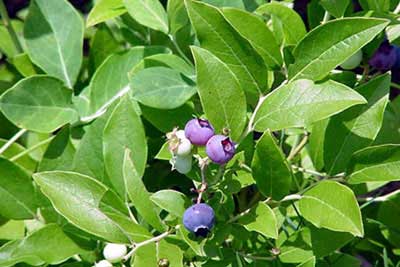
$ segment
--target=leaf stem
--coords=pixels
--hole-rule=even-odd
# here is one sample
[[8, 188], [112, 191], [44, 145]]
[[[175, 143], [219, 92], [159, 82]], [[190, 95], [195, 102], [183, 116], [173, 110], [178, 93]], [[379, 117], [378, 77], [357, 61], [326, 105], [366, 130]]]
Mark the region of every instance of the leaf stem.
[[323, 19], [322, 24], [324, 24], [329, 21], [330, 17], [330, 15], [328, 11], [325, 11]]
[[306, 131], [303, 138], [300, 142], [295, 149], [292, 150], [287, 158], [287, 161], [290, 161], [304, 148], [308, 141], [309, 135]]
[[[26, 132], [27, 132], [27, 129], [22, 129], [20, 130], [0, 148], [0, 155], [2, 154], [15, 142]], [[0, 1], [1, 3], [1, 0]]]
[[122, 259], [125, 261], [127, 261], [139, 248], [152, 243], [154, 242], [158, 242], [172, 233], [175, 230], [169, 230], [159, 235], [144, 241], [139, 243], [134, 243], [133, 246], [132, 250]]
[[19, 54], [23, 52], [23, 49], [16, 33], [11, 23], [11, 21], [8, 15], [6, 7], [3, 0], [0, 0], [0, 15], [2, 18], [3, 23], [7, 30], [15, 47]]
[[400, 3], [399, 3], [393, 12], [395, 14], [399, 14], [400, 12]]
[[192, 62], [185, 54], [181, 49], [174, 36], [170, 34], [168, 35], [172, 43], [179, 54], [190, 66], [194, 67], [193, 63]]
[[18, 154], [17, 154], [10, 158], [10, 162], [11, 160], [12, 162], [17, 160], [23, 156], [35, 150], [43, 145], [44, 145], [51, 142], [55, 137], [56, 136], [51, 136], [51, 137], [40, 142], [25, 150]]

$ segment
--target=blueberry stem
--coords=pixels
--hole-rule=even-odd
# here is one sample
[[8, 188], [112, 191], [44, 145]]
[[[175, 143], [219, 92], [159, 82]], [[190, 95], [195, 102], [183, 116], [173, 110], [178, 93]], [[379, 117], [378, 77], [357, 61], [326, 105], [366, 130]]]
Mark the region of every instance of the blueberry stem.
[[201, 203], [203, 193], [207, 190], [206, 174], [206, 170], [208, 165], [208, 158], [204, 159], [199, 159], [199, 163], [201, 172], [201, 178], [202, 180], [200, 189], [196, 190], [198, 191], [198, 197], [196, 202], [197, 204]]
[[27, 129], [21, 129], [4, 144], [0, 149], [0, 156], [3, 153], [15, 142], [26, 132], [27, 132]]
[[158, 242], [169, 235], [175, 230], [173, 229], [168, 231], [167, 231], [159, 235], [149, 239], [142, 242], [133, 244], [133, 248], [132, 249], [123, 259], [125, 261], [126, 261], [141, 247], [150, 244], [154, 242]]
[[251, 116], [249, 120], [249, 122], [247, 128], [243, 133], [241, 137], [239, 138], [239, 142], [237, 143], [240, 143], [248, 134], [254, 130], [255, 122], [254, 123], [255, 117], [256, 115], [261, 106], [265, 99], [266, 99], [267, 95], [261, 95]]
[[0, 15], [2, 18], [3, 24], [6, 28], [10, 36], [15, 48], [18, 53], [22, 53], [23, 52], [23, 48], [13, 27], [9, 16], [8, 15], [6, 7], [3, 0], [0, 0]]
[[300, 142], [289, 154], [288, 158], [287, 156], [287, 161], [290, 161], [304, 148], [308, 141], [309, 135], [306, 131], [303, 138]]

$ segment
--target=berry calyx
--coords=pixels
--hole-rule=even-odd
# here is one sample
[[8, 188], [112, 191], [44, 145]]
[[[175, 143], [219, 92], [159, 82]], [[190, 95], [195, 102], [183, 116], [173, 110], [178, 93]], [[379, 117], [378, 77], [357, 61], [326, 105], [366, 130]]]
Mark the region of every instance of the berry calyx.
[[198, 118], [190, 120], [186, 125], [185, 128], [185, 136], [189, 139], [192, 144], [199, 145], [199, 146], [206, 145], [207, 141], [214, 135], [214, 129], [208, 120], [201, 119], [199, 118]]
[[198, 236], [206, 237], [214, 225], [215, 219], [215, 214], [213, 208], [208, 205], [204, 203], [198, 203], [200, 204], [195, 204], [190, 207], [184, 212], [183, 219], [183, 223], [186, 229]]
[[232, 140], [228, 137], [223, 135], [216, 135], [212, 137], [211, 137], [207, 143], [206, 146], [206, 152], [208, 156], [213, 162], [221, 165], [226, 163], [234, 156], [235, 152], [235, 145]]
[[112, 263], [118, 262], [122, 260], [127, 253], [127, 247], [123, 244], [107, 243], [103, 250], [103, 255], [106, 260]]

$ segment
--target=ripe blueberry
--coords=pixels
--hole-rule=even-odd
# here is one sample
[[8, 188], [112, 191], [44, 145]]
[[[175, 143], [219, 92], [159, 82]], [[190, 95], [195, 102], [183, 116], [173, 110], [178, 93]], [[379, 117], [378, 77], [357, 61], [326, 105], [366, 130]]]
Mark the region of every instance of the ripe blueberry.
[[186, 174], [189, 173], [192, 167], [192, 159], [191, 155], [187, 156], [178, 156], [180, 155], [173, 157], [172, 162], [173, 168], [177, 170], [178, 172], [182, 174]]
[[100, 261], [96, 263], [95, 263], [94, 267], [110, 267], [114, 266], [108, 261], [106, 260], [102, 260]]
[[394, 44], [394, 46], [396, 53], [396, 62], [393, 67], [393, 68], [397, 69], [400, 69], [400, 48], [399, 46], [395, 46]]
[[183, 223], [186, 229], [198, 236], [206, 237], [212, 228], [214, 224], [215, 216], [213, 209], [208, 204], [203, 203], [193, 205], [187, 209], [184, 213], [183, 218]]
[[341, 68], [346, 70], [350, 70], [355, 68], [359, 66], [361, 62], [362, 58], [363, 55], [361, 50], [359, 50], [353, 55], [340, 65]]
[[121, 261], [123, 258], [127, 253], [127, 248], [126, 246], [122, 244], [109, 243], [104, 247], [103, 254], [104, 258], [110, 262], [113, 263]]
[[190, 140], [192, 144], [199, 145], [205, 145], [210, 138], [214, 135], [214, 129], [207, 119], [206, 120], [197, 118], [191, 120], [186, 124], [185, 129], [185, 136]]
[[386, 71], [390, 69], [396, 62], [396, 50], [386, 39], [375, 52], [374, 54], [369, 61], [370, 65], [378, 70], [382, 71]]
[[235, 150], [235, 146], [233, 142], [230, 138], [223, 135], [215, 135], [209, 139], [206, 145], [206, 152], [208, 156], [213, 162], [221, 165], [226, 163], [227, 162], [234, 156]]

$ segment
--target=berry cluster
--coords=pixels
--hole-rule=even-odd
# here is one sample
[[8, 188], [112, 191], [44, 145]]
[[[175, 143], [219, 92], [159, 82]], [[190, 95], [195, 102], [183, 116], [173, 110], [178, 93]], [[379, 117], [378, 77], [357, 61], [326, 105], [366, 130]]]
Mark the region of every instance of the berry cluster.
[[[224, 135], [216, 134], [213, 126], [206, 119], [195, 118], [186, 123], [185, 130], [179, 130], [175, 129], [170, 133], [167, 134], [169, 145], [169, 149], [173, 155], [171, 163], [174, 169], [183, 174], [190, 172], [192, 165], [192, 150], [193, 146], [205, 146], [206, 153], [209, 159], [216, 164], [223, 165], [227, 163], [235, 155], [235, 144], [230, 138]], [[206, 237], [214, 225], [215, 216], [214, 211], [210, 206], [204, 203], [200, 203], [201, 195], [199, 195], [198, 203], [193, 205], [186, 210], [183, 216], [183, 223], [186, 229], [198, 236]]]
[[235, 152], [235, 144], [230, 138], [224, 135], [215, 135], [215, 130], [208, 120], [196, 118], [187, 122], [184, 130], [179, 130], [175, 129], [170, 133], [166, 135], [169, 141], [169, 149], [173, 155], [172, 164], [174, 169], [183, 174], [190, 172], [192, 165], [192, 145], [201, 146], [206, 146], [206, 151], [208, 158], [212, 160], [214, 163], [222, 165], [228, 162], [233, 156]]

